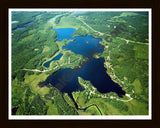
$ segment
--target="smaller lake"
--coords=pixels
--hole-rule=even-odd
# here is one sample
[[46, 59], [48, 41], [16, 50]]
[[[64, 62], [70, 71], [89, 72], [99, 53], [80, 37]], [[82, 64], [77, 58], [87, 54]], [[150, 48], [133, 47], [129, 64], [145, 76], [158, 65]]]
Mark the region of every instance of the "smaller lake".
[[13, 31], [18, 30], [22, 30], [26, 28], [27, 27], [19, 27], [14, 29], [13, 30]]
[[55, 60], [59, 60], [63, 55], [64, 54], [60, 53], [59, 54], [49, 61], [48, 61], [45, 63], [44, 64], [45, 67], [49, 68], [51, 62]]
[[18, 27], [11, 30], [13, 31], [18, 30], [22, 30], [26, 28], [26, 26], [32, 24], [34, 22], [28, 22], [24, 24], [23, 27]]
[[71, 39], [75, 39], [72, 37], [72, 34], [77, 30], [73, 28], [61, 28], [59, 29], [54, 29], [57, 33], [58, 34], [57, 41], [62, 41], [63, 39], [67, 39], [67, 40]]

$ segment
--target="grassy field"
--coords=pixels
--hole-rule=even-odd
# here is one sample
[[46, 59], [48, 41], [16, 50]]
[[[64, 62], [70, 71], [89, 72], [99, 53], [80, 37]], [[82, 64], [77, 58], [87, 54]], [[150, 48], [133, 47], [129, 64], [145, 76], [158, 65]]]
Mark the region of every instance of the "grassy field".
[[68, 93], [64, 93], [63, 95], [64, 99], [71, 107], [75, 108], [74, 102], [72, 100], [69, 96]]
[[24, 84], [30, 85], [29, 86], [33, 92], [34, 92], [42, 96], [44, 96], [44, 95], [49, 93], [49, 88], [45, 86], [41, 88], [40, 86], [39, 88], [39, 84], [38, 86], [39, 82], [45, 81], [48, 76], [47, 74], [43, 73], [42, 73], [38, 75], [35, 74], [27, 76], [29, 75], [26, 75], [25, 78]]
[[74, 17], [70, 16], [65, 16], [63, 17], [62, 17], [59, 24], [54, 27], [57, 28], [73, 28], [77, 29], [83, 24], [79, 21], [77, 19], [76, 21]]
[[57, 108], [53, 102], [52, 104], [53, 100], [49, 99], [51, 100], [46, 100], [45, 98], [41, 98], [46, 102], [47, 107], [48, 105], [47, 115], [59, 115]]
[[142, 89], [141, 83], [140, 83], [139, 79], [135, 79], [135, 81], [133, 83], [134, 89], [136, 94], [140, 94], [143, 90]]
[[75, 36], [80, 35], [85, 36], [83, 35], [91, 34], [91, 36], [94, 32], [87, 27], [80, 21], [77, 19], [75, 18], [77, 17], [69, 16], [65, 16], [63, 17], [62, 17], [59, 23], [60, 24], [56, 24], [58, 25], [54, 27], [57, 28], [75, 28], [76, 30], [76, 32], [72, 35]]
[[136, 100], [132, 100], [132, 101], [126, 103], [129, 108], [130, 112], [131, 110], [131, 115], [148, 115], [149, 114], [148, 109], [148, 108], [147, 104], [142, 103]]
[[[122, 113], [116, 108], [111, 105], [107, 102], [106, 103], [105, 99], [99, 98], [92, 98], [88, 100], [88, 99], [86, 100], [85, 94], [86, 96], [85, 92], [75, 92], [77, 93], [73, 93], [73, 96], [75, 100], [79, 107], [80, 108], [84, 108], [89, 106], [93, 104], [96, 104], [104, 116], [105, 115], [121, 115], [125, 113]], [[88, 114], [90, 115], [95, 114], [100, 115], [100, 113], [95, 106], [90, 107], [92, 108], [92, 111], [88, 111], [90, 110], [84, 112], [83, 110], [83, 114]], [[82, 112], [81, 110], [80, 112]]]
[[[97, 98], [92, 98], [88, 100], [86, 100], [84, 92], [76, 92], [78, 93], [73, 93], [73, 96], [76, 102], [80, 108], [84, 108], [93, 104], [94, 103], [98, 106], [103, 115], [129, 115], [127, 114], [132, 115], [146, 115], [148, 114], [148, 110], [147, 105], [136, 100], [132, 100], [128, 102], [123, 102], [127, 107], [128, 109], [128, 111], [122, 111], [120, 108], [120, 106], [116, 107], [110, 103], [113, 101], [108, 101], [107, 99]], [[94, 111], [98, 111], [96, 107], [92, 107], [92, 111], [92, 112], [89, 113], [89, 111], [84, 112], [84, 111], [81, 110], [79, 114], [87, 114], [91, 115], [94, 113], [92, 113]], [[121, 101], [115, 101], [118, 105], [118, 102], [122, 102]], [[95, 113], [99, 115], [101, 114], [98, 112]]]

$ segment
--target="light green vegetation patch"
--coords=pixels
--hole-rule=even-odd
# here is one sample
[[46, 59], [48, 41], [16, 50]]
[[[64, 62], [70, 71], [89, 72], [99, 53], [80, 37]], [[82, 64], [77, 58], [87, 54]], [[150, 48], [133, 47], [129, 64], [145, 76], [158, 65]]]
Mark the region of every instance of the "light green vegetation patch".
[[46, 96], [42, 98], [46, 103], [47, 107], [48, 105], [47, 115], [59, 115], [58, 112], [57, 108], [54, 103], [54, 100], [52, 96], [44, 95]]
[[86, 59], [81, 55], [76, 54], [71, 51], [67, 50], [63, 50], [63, 55], [60, 60], [52, 61], [50, 65], [50, 69], [53, 69], [58, 67], [61, 68], [69, 68], [73, 69], [74, 68], [79, 67], [82, 62], [86, 61]]
[[82, 24], [82, 23], [74, 18], [75, 17], [69, 16], [63, 16], [60, 21], [58, 25], [56, 25], [56, 28], [73, 28], [78, 29]]
[[111, 22], [115, 22], [122, 23], [126, 23], [126, 21], [117, 17], [114, 17], [110, 20], [107, 21]]
[[47, 115], [59, 115], [56, 107], [54, 104], [47, 104], [49, 107], [47, 113]]
[[148, 115], [148, 105], [143, 103], [136, 100], [132, 100], [132, 101], [126, 103], [129, 107], [130, 112], [131, 110], [131, 115]]
[[48, 76], [47, 74], [43, 73], [42, 73], [38, 75], [35, 74], [31, 75], [25, 75], [24, 85], [25, 84], [26, 84], [30, 86], [31, 90], [32, 90], [36, 93], [42, 96], [43, 96], [48, 93], [49, 93], [49, 88], [45, 86], [43, 87], [39, 87], [38, 83], [39, 85], [39, 82], [45, 81]]
[[134, 47], [135, 53], [135, 57], [141, 59], [148, 59], [148, 55], [149, 57], [148, 52], [149, 50], [147, 45], [139, 44], [135, 44]]
[[59, 41], [56, 42], [58, 46], [60, 51], [64, 51], [62, 49], [62, 47], [68, 44], [68, 42], [73, 41], [71, 40], [63, 39], [62, 41], [58, 42]]
[[126, 12], [124, 12], [119, 16], [121, 17], [134, 16], [139, 15], [137, 13], [129, 12], [130, 13]]
[[98, 110], [96, 106], [89, 106], [91, 107], [87, 108], [85, 112], [88, 113], [90, 114], [88, 115], [101, 115], [101, 114]]
[[91, 30], [87, 27], [80, 21], [77, 19], [76, 18], [74, 15], [69, 15], [71, 16], [63, 16], [59, 22], [60, 23], [55, 26], [57, 28], [75, 28], [76, 30], [76, 31], [73, 35], [73, 36], [82, 35], [80, 36], [85, 36], [90, 33], [93, 33], [92, 30]]
[[136, 80], [132, 83], [134, 87], [134, 89], [136, 94], [140, 94], [142, 91], [141, 83], [140, 83], [139, 79], [134, 79]]
[[[84, 114], [85, 116], [86, 113], [90, 115], [92, 115], [94, 110], [95, 112], [96, 110], [96, 114], [99, 115], [102, 113], [102, 115], [123, 115], [128, 113], [124, 111], [124, 112], [119, 110], [119, 108], [116, 108], [110, 104], [111, 103], [106, 101], [108, 100], [100, 98], [95, 98], [93, 97], [90, 99], [87, 98], [86, 91], [82, 91], [84, 92], [77, 92], [72, 93], [75, 100], [79, 107], [80, 108], [84, 108], [89, 106], [95, 104], [97, 105], [97, 107], [93, 106], [95, 107], [92, 106], [92, 111], [89, 111], [88, 109], [88, 112], [86, 108], [86, 111], [83, 111], [84, 112], [82, 113], [81, 112], [83, 112], [81, 111], [80, 110], [80, 115], [81, 114]], [[99, 109], [97, 109], [98, 106]], [[101, 113], [99, 112], [100, 110], [101, 112]], [[118, 100], [117, 102], [119, 102]], [[120, 105], [119, 107], [121, 107]], [[91, 107], [88, 108], [89, 109]]]
[[55, 107], [56, 105], [57, 110], [59, 115], [77, 115], [78, 114], [76, 110], [74, 110], [76, 109], [70, 106], [69, 105], [64, 99], [62, 93], [59, 92], [59, 90], [53, 87], [52, 88], [50, 91], [50, 94], [49, 95], [53, 96]]
[[49, 51], [50, 48], [48, 46], [44, 46], [42, 53]]
[[126, 23], [126, 22], [123, 18], [122, 20], [123, 17], [134, 16], [138, 15], [138, 14], [130, 12], [131, 13], [124, 12], [119, 15], [121, 16], [115, 16], [111, 18], [112, 19], [107, 21], [113, 22], [117, 22]]
[[48, 108], [45, 103], [40, 97], [40, 95], [38, 95], [33, 92], [32, 91], [28, 85], [24, 83], [22, 83], [18, 82], [15, 78], [12, 88], [12, 109], [16, 109], [15, 108], [18, 110], [16, 112], [12, 111], [12, 115], [42, 115], [46, 114]]
[[75, 108], [74, 102], [72, 100], [69, 96], [68, 93], [64, 93], [63, 95], [64, 99], [70, 106]]

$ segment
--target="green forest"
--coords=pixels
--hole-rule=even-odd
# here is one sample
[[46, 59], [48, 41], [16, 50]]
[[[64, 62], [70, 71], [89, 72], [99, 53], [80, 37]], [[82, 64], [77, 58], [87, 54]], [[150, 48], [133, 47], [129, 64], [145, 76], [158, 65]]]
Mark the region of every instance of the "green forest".
[[[148, 115], [149, 113], [149, 36], [149, 20], [148, 22], [149, 17], [148, 12], [118, 11], [111, 12], [99, 11], [92, 11], [80, 13], [56, 11], [49, 12], [45, 11], [40, 12], [36, 11], [11, 11], [11, 31], [12, 29], [11, 38], [11, 79], [11, 92], [12, 96], [11, 103], [12, 115]], [[68, 44], [71, 40], [65, 39], [61, 41], [57, 41], [58, 33], [52, 28], [75, 28], [76, 30], [73, 36], [78, 36], [76, 35], [84, 36], [89, 35], [100, 38], [102, 39], [101, 44], [104, 48], [104, 52], [93, 55], [96, 59], [102, 57], [105, 59], [104, 66], [107, 70], [106, 73], [110, 76], [112, 80], [120, 85], [127, 95], [120, 97], [115, 93], [111, 92], [104, 94], [100, 93], [92, 84], [89, 80], [85, 80], [78, 76], [78, 82], [85, 90], [72, 92], [73, 97], [71, 97], [67, 94], [62, 92], [52, 85], [50, 84], [44, 86], [38, 85], [47, 79], [47, 77], [61, 69], [68, 68], [74, 69], [81, 66], [82, 63], [87, 61], [88, 59], [79, 54], [76, 54], [69, 50], [62, 49], [62, 47]], [[50, 60], [60, 53], [63, 53], [62, 59], [51, 62], [49, 68], [43, 66], [45, 62]], [[74, 102], [75, 101], [79, 109], [78, 110]], [[18, 30], [17, 28], [24, 28]], [[57, 15], [58, 17], [54, 19]]]
[[143, 42], [147, 43], [148, 41], [148, 13], [142, 12], [100, 12], [102, 13], [96, 12], [88, 12], [84, 13], [79, 16], [79, 14], [76, 16], [83, 20], [92, 27], [96, 30], [112, 35], [114, 37], [120, 37], [135, 41], [139, 42]]
[[[49, 19], [55, 16], [54, 14], [42, 13], [42, 14], [38, 12], [36, 13], [31, 13], [25, 12], [24, 11], [25, 15], [23, 15], [23, 24], [28, 22], [33, 21], [33, 23], [29, 25], [23, 30], [19, 30], [13, 31], [12, 40], [12, 73], [13, 71], [12, 77], [15, 78], [16, 76], [21, 80], [24, 75], [25, 72], [23, 71], [19, 71], [19, 69], [27, 68], [32, 69], [36, 69], [34, 68], [41, 69], [42, 69], [42, 63], [48, 58], [54, 55], [58, 50], [58, 46], [56, 43], [56, 41], [57, 33], [53, 30], [51, 25], [44, 25], [48, 20]], [[17, 19], [21, 21], [22, 20], [21, 18], [19, 19], [21, 12], [16, 12], [15, 15], [11, 16], [14, 17], [11, 19]], [[44, 50], [46, 46], [50, 48], [48, 50]]]

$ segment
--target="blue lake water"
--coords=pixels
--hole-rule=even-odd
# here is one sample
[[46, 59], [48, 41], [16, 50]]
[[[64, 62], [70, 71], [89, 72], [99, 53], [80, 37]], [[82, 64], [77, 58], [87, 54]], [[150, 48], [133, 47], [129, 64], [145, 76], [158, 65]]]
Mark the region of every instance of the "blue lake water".
[[59, 54], [49, 61], [48, 60], [45, 64], [44, 62], [44, 66], [48, 68], [49, 67], [51, 62], [55, 60], [59, 60], [63, 55], [64, 54], [60, 53]]
[[88, 61], [83, 63], [80, 68], [72, 69], [67, 68], [65, 69], [61, 69], [58, 71], [49, 76], [45, 81], [38, 84], [42, 86], [50, 83], [57, 88], [62, 92], [66, 92], [66, 93], [70, 94], [74, 91], [81, 90], [84, 88], [80, 86], [78, 82], [78, 76], [82, 77], [83, 79], [91, 81], [92, 85], [96, 87], [99, 92], [103, 93], [112, 92], [116, 92], [120, 97], [125, 94], [125, 93], [119, 85], [111, 80], [110, 76], [106, 73], [106, 68], [104, 68], [104, 62], [105, 62], [104, 58], [101, 58], [97, 59], [93, 58], [93, 54], [103, 52], [103, 46], [101, 46], [99, 42], [102, 40], [98, 38], [95, 38], [89, 35], [87, 36], [77, 36], [73, 37], [71, 36], [75, 30], [76, 29], [69, 28], [65, 28], [67, 29], [55, 29], [56, 31], [58, 30], [57, 34], [63, 34], [58, 36], [59, 40], [61, 40], [65, 39], [66, 35], [64, 35], [64, 32], [59, 32], [65, 30], [65, 33], [70, 33], [69, 37], [71, 37], [71, 39], [75, 39], [76, 40], [70, 42], [65, 46], [62, 48], [65, 49], [70, 50], [77, 54], [80, 54], [84, 56], [84, 57], [88, 57]]
[[57, 33], [58, 34], [57, 41], [62, 41], [64, 39], [68, 39], [66, 40], [70, 39], [73, 39], [72, 35], [76, 30], [77, 29], [69, 28], [61, 28], [59, 29], [54, 29]]

